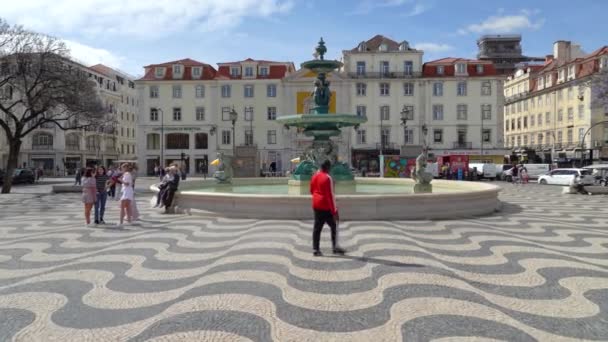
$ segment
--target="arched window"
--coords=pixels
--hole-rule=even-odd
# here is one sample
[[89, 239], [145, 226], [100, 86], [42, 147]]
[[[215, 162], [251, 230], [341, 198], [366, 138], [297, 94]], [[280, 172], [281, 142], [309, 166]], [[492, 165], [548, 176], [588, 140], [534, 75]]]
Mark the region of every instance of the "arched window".
[[86, 138], [86, 146], [87, 150], [92, 151], [96, 151], [101, 148], [100, 143], [101, 143], [100, 138], [98, 135], [91, 135]]
[[196, 133], [195, 136], [195, 149], [208, 149], [208, 137], [207, 133]]
[[45, 133], [39, 133], [33, 136], [32, 147], [34, 149], [44, 149], [48, 150], [53, 148], [53, 137], [51, 134]]
[[171, 133], [166, 135], [166, 142], [167, 140], [166, 147], [168, 149], [189, 149], [189, 134], [183, 133]]
[[66, 149], [69, 150], [76, 151], [80, 150], [80, 135], [77, 133], [73, 133], [66, 135]]
[[154, 133], [151, 133], [147, 134], [147, 149], [150, 150], [156, 150], [160, 149], [160, 134]]

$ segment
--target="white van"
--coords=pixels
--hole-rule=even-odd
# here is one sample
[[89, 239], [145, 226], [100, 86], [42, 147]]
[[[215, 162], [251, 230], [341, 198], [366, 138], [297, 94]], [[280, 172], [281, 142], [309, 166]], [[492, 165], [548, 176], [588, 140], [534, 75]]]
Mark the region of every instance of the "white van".
[[530, 179], [536, 179], [540, 177], [542, 175], [549, 173], [550, 169], [550, 165], [548, 164], [523, 164], [527, 171], [528, 175]]
[[469, 172], [473, 172], [475, 168], [477, 169], [477, 173], [478, 177], [488, 179], [495, 180], [497, 176], [497, 168], [495, 164], [487, 163], [469, 163]]

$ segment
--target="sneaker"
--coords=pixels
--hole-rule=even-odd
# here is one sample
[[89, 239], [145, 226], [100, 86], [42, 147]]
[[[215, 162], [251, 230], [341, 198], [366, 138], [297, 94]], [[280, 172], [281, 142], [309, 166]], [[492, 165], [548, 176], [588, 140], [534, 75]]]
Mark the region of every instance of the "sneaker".
[[322, 256], [323, 256], [322, 252], [318, 250], [316, 250], [313, 252], [313, 256], [317, 257]]
[[333, 254], [339, 255], [343, 255], [347, 252], [345, 250], [339, 247], [337, 247], [333, 249]]
[[105, 225], [106, 224], [104, 220], [103, 219], [99, 221], [99, 224]]
[[96, 220], [94, 222], [96, 225], [100, 223], [98, 222], [100, 221]]

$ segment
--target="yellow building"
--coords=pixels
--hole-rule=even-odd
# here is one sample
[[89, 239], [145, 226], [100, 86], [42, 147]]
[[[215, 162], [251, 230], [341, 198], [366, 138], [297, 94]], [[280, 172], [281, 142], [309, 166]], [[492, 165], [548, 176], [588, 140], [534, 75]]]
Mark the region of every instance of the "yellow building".
[[[571, 165], [579, 165], [580, 159], [603, 159], [608, 157], [608, 130], [601, 121], [606, 120], [604, 110], [594, 105], [593, 91], [584, 82], [608, 65], [608, 47], [604, 47], [591, 54], [584, 54], [577, 45], [565, 41], [559, 41], [554, 44], [554, 55], [548, 56], [544, 65], [529, 65], [521, 68], [505, 82], [505, 114], [504, 118], [505, 146], [509, 148], [522, 160], [530, 162], [557, 163], [564, 166]], [[591, 157], [589, 150], [594, 150]]]

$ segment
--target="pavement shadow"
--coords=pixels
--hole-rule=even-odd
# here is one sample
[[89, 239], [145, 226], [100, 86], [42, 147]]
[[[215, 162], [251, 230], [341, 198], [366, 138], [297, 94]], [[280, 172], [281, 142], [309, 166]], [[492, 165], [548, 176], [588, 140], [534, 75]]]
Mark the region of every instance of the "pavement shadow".
[[340, 256], [340, 255], [331, 256], [335, 258], [347, 259], [366, 263], [370, 263], [393, 267], [406, 267], [411, 268], [426, 267], [420, 264], [416, 264], [404, 263], [395, 261], [376, 258], [370, 257], [363, 257], [344, 255]]

